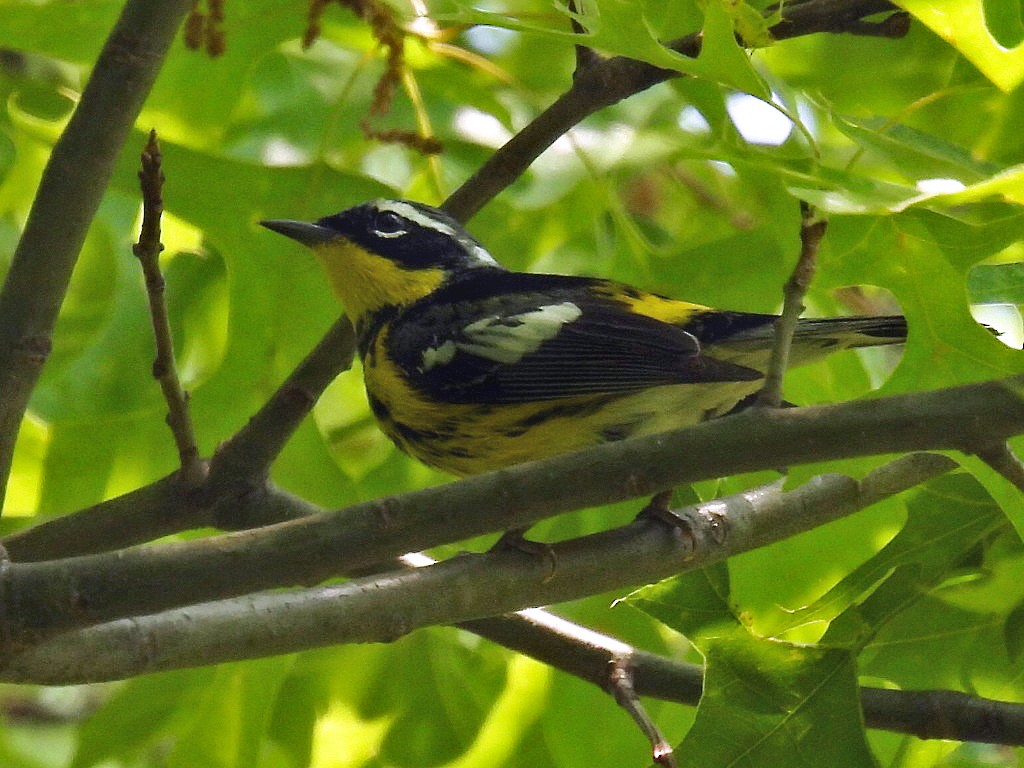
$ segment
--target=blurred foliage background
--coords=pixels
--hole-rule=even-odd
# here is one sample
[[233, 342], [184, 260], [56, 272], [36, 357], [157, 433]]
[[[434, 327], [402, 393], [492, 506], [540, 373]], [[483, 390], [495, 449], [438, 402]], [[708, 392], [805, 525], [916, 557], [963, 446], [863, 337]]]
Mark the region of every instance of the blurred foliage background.
[[[555, 143], [518, 182], [485, 207], [468, 228], [510, 268], [615, 277], [672, 296], [730, 309], [775, 311], [799, 247], [799, 197], [830, 217], [808, 314], [905, 312], [912, 330], [906, 349], [848, 353], [790, 374], [784, 395], [798, 405], [941, 387], [1024, 372], [1019, 304], [1024, 303], [1024, 142], [1020, 4], [954, 0], [945, 20], [921, 0], [903, 4], [916, 18], [902, 40], [820, 34], [745, 53], [733, 42], [733, 23], [747, 7], [723, 2], [590, 0], [581, 6], [595, 48], [693, 72], [604, 110]], [[542, 0], [391, 0], [388, 6], [406, 33], [400, 85], [386, 115], [370, 110], [386, 57], [366, 24], [347, 8], [327, 7], [318, 39], [304, 50], [305, 8], [272, 0], [252, 0], [225, 8], [223, 54], [213, 57], [175, 43], [86, 242], [56, 333], [54, 349], [19, 437], [3, 532], [135, 489], [174, 470], [177, 458], [150, 368], [153, 353], [141, 273], [131, 252], [141, 212], [135, 172], [148, 129], [160, 132], [166, 174], [163, 264], [179, 359], [204, 455], [239, 428], [324, 333], [339, 311], [310, 255], [255, 225], [263, 217], [314, 219], [376, 196], [404, 196], [437, 205], [505, 141], [569, 86], [575, 61], [567, 13]], [[0, 689], [0, 765], [21, 768], [108, 766], [645, 766], [648, 747], [628, 716], [598, 689], [456, 630], [435, 628], [384, 647], [345, 647], [90, 687]], [[822, 743], [853, 744], [838, 765], [1019, 765], [1017, 751], [870, 732], [864, 745], [852, 690], [855, 678], [891, 687], [948, 688], [1019, 701], [1024, 595], [1024, 505], [991, 473], [970, 463], [964, 471], [811, 533], [731, 560], [728, 573], [700, 574], [674, 585], [692, 598], [702, 578], [720, 586], [706, 595], [739, 634], [808, 643], [821, 639], [856, 653], [841, 700], [814, 711]], [[48, 2], [0, 2], [0, 270], [6, 269], [44, 164], [122, 4], [116, 1]], [[397, 452], [375, 429], [356, 369], [336, 380], [274, 466], [273, 480], [316, 503], [333, 507], [446, 480]], [[626, 605], [605, 594], [558, 608], [571, 618], [648, 649], [697, 660], [706, 629], [698, 619], [660, 616], [649, 593]], [[636, 504], [566, 515], [534, 530], [539, 539], [573, 536], [630, 519]], [[364, 123], [437, 137], [444, 150], [434, 157], [365, 136]], [[694, 708], [652, 702], [650, 711], [674, 744], [694, 724]], [[654, 43], [704, 28], [706, 53], [694, 63], [668, 54]], [[773, 478], [768, 474], [699, 484], [688, 495], [707, 497]], [[833, 468], [860, 476], [880, 459], [799, 469], [799, 477]], [[704, 730], [693, 728], [700, 762], [714, 765]], [[787, 765], [763, 745], [747, 764]]]

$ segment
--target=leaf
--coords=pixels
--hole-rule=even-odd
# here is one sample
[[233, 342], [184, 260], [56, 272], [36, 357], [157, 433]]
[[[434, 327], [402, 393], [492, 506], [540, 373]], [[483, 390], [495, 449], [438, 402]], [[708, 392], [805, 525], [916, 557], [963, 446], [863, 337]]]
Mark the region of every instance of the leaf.
[[[11, 2], [0, 5], [0, 45], [15, 50], [34, 51], [58, 58], [81, 63], [91, 62], [98, 53], [123, 4], [120, 0], [98, 0], [89, 3], [68, 5], [57, 3]], [[72, 28], [75, 34], [67, 34]]]
[[986, 23], [986, 3], [982, 0], [960, 0], [937, 3], [930, 0], [898, 0], [898, 4], [958, 50], [995, 84], [1004, 91], [1009, 92], [1024, 80], [1024, 45], [1005, 47], [999, 43]]
[[863, 672], [904, 688], [947, 688], [965, 690], [980, 695], [1015, 701], [1024, 700], [1024, 688], [1019, 673], [1019, 662], [1012, 658], [1019, 629], [1018, 607], [1024, 599], [1024, 548], [1017, 532], [1004, 527], [971, 552], [958, 571], [951, 572], [943, 583], [883, 625], [861, 655]]
[[729, 0], [708, 0], [705, 6], [705, 17], [702, 32], [702, 46], [699, 61], [713, 67], [705, 76], [756, 96], [766, 101], [770, 100], [770, 92], [764, 81], [752, 67], [749, 55], [736, 41], [737, 30], [747, 42], [763, 42], [768, 35], [763, 19], [759, 29], [750, 20], [751, 7], [742, 2], [734, 3]]
[[[594, 4], [595, 14], [581, 17], [589, 32], [576, 42], [606, 53], [624, 55], [664, 68], [712, 80], [768, 99], [769, 94], [762, 80], [755, 72], [746, 53], [736, 42], [734, 24], [726, 0], [710, 0], [705, 7], [701, 54], [695, 59], [678, 54], [666, 47], [653, 31], [656, 25], [643, 12], [637, 13], [637, 3], [627, 0], [600, 0]], [[523, 20], [504, 14], [463, 6], [457, 18], [462, 22], [491, 25], [514, 30], [569, 40], [574, 36], [563, 27], [553, 27]], [[697, 30], [679, 30], [680, 36]]]
[[979, 181], [1000, 172], [1002, 168], [998, 164], [977, 160], [962, 146], [903, 124], [890, 122], [880, 118], [858, 119], [833, 114], [832, 118], [836, 127], [862, 147], [867, 147], [884, 154], [904, 173], [913, 178], [951, 174], [966, 181]]
[[1008, 614], [1004, 629], [1004, 638], [1009, 657], [1012, 662], [1019, 663], [1024, 649], [1024, 600], [1016, 604]]
[[78, 745], [70, 768], [85, 768], [112, 759], [127, 760], [138, 754], [161, 735], [167, 733], [182, 705], [209, 683], [213, 676], [213, 669], [181, 671], [138, 677], [121, 686], [80, 728]]
[[[451, 760], [465, 755], [487, 726], [487, 717], [501, 696], [507, 670], [505, 660], [495, 655], [475, 655], [451, 643], [445, 635], [427, 634], [409, 638], [403, 642], [404, 654], [392, 657], [392, 665], [381, 670], [376, 686], [366, 689], [362, 712], [369, 715], [378, 715], [382, 703], [389, 702], [394, 714], [381, 746], [380, 755], [389, 764], [413, 764], [427, 760]], [[465, 685], [447, 685], [452, 680], [465, 681]], [[419, 680], [420, 685], [410, 688], [410, 682]]]
[[1010, 167], [984, 180], [971, 185], [960, 191], [943, 194], [934, 196], [941, 202], [950, 205], [955, 205], [985, 200], [991, 198], [1001, 198], [1020, 205], [1024, 204], [1024, 164]]
[[761, 10], [741, 0], [730, 0], [723, 4], [734, 24], [737, 33], [747, 48], [758, 48], [770, 46], [774, 41], [769, 31], [771, 26], [778, 23], [781, 19], [781, 8], [776, 9], [770, 16], [766, 16]]
[[817, 766], [822, 765], [877, 766], [868, 748], [861, 719], [854, 659], [849, 650], [793, 644], [756, 637], [739, 621], [728, 601], [728, 578], [723, 565], [683, 575], [635, 592], [628, 601], [687, 635], [705, 658], [704, 690], [694, 724], [676, 752], [681, 766]]
[[966, 273], [974, 263], [1001, 250], [1019, 234], [1023, 222], [1018, 216], [989, 218], [981, 224], [928, 211], [909, 211], [901, 215], [876, 220], [848, 217], [832, 218], [822, 249], [818, 287], [868, 284], [881, 286], [894, 294], [908, 320], [910, 334], [901, 363], [880, 391], [886, 393], [913, 391], [950, 384], [1001, 378], [1024, 369], [1024, 356], [1000, 343], [971, 318], [965, 289]]
[[967, 280], [967, 287], [970, 299], [973, 303], [986, 304], [1008, 303], [1013, 304], [1024, 304], [1024, 261], [1002, 264], [978, 265], [969, 272]]
[[829, 623], [821, 642], [831, 645], [858, 645], [866, 642], [884, 623], [904, 610], [935, 586], [950, 572], [959, 567], [968, 553], [994, 531], [1007, 524], [1004, 515], [981, 485], [967, 474], [957, 474], [938, 478], [913, 491], [906, 502], [907, 520], [897, 535], [874, 556], [846, 576], [834, 587], [813, 603], [792, 613], [789, 620], [790, 627], [813, 621]]
[[218, 667], [208, 685], [195, 697], [187, 711], [181, 711], [173, 733], [175, 746], [165, 760], [168, 768], [190, 768], [201, 765], [205, 768], [248, 768], [255, 765], [269, 727], [278, 691], [294, 663], [294, 656], [282, 656], [236, 664], [226, 664]]
[[[976, 479], [1002, 511], [1018, 532], [1024, 532], [1024, 496], [1018, 487], [988, 464], [976, 456], [970, 455], [955, 455], [955, 459]], [[1011, 442], [1011, 448], [1016, 447], [1019, 451], [1019, 440]]]

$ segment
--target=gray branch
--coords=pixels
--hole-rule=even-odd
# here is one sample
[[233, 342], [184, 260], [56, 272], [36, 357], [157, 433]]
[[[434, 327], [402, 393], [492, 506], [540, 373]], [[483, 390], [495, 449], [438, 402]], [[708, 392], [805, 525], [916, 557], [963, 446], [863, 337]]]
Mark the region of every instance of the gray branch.
[[[702, 669], [651, 654], [539, 610], [531, 609], [514, 614], [466, 622], [461, 626], [501, 644], [527, 654], [603, 688], [607, 685], [609, 663], [628, 664], [638, 694], [695, 705], [702, 693]], [[1024, 744], [1024, 706], [976, 697], [953, 691], [903, 691], [862, 688], [861, 697], [867, 724], [871, 727], [913, 734], [923, 738], [942, 738], [1010, 744]], [[38, 671], [45, 670], [51, 682], [99, 678], [93, 646], [80, 644], [84, 634], [87, 644], [105, 638], [115, 648], [148, 648], [135, 663], [148, 669], [150, 663], [167, 662], [169, 645], [187, 644], [192, 630], [208, 635], [200, 615], [186, 616], [188, 609], [173, 612], [184, 620], [170, 637], [161, 617], [153, 617], [146, 628], [128, 619], [65, 635], [14, 658], [3, 677], [38, 682]], [[836, 500], [850, 499], [850, 483], [845, 477], [822, 478], [794, 495], [776, 496], [773, 504], [764, 505], [770, 494], [742, 495], [724, 503], [737, 509], [737, 517], [766, 515], [759, 524], [745, 529], [771, 531], [780, 519], [807, 512], [807, 494], [818, 495], [818, 506], [831, 505], [827, 493], [837, 491]], [[911, 456], [883, 466], [859, 483], [859, 503], [868, 504], [949, 468], [953, 463], [936, 456]], [[109, 648], [100, 658], [106, 665], [107, 677], [131, 674], [127, 668], [116, 666], [120, 653]], [[262, 617], [256, 613], [243, 617], [241, 623], [261, 623]], [[433, 564], [428, 558], [416, 557], [413, 561], [420, 565]], [[702, 518], [699, 508], [690, 509], [690, 517]], [[722, 508], [705, 511], [720, 519]], [[259, 642], [253, 642], [262, 654], [270, 651]], [[130, 641], [142, 639], [148, 643], [128, 645]], [[126, 637], [137, 629], [139, 636]], [[796, 511], [786, 508], [796, 502]], [[176, 626], [172, 618], [166, 628]]]
[[171, 669], [292, 652], [337, 643], [390, 641], [423, 626], [463, 622], [653, 581], [709, 564], [832, 521], [956, 467], [952, 460], [935, 454], [914, 454], [894, 461], [858, 481], [839, 474], [822, 475], [785, 494], [773, 485], [685, 508], [677, 513], [684, 524], [678, 529], [647, 517], [623, 527], [552, 545], [558, 566], [552, 574], [548, 562], [510, 548], [455, 558], [421, 568], [387, 573], [335, 585], [281, 592], [266, 592], [117, 620], [51, 638], [11, 657], [3, 667], [2, 680], [56, 684], [105, 680]]
[[[1024, 400], [1019, 396], [1024, 377], [942, 390], [818, 407], [779, 410], [757, 409], [682, 430], [611, 444], [472, 477], [451, 484], [367, 502], [343, 509], [258, 529], [202, 539], [54, 561], [8, 564], [2, 573], [4, 637], [15, 642], [100, 621], [276, 587], [316, 583], [330, 577], [392, 560], [403, 554], [494, 531], [525, 527], [562, 512], [649, 495], [684, 483], [769, 468], [859, 456], [942, 449], [973, 452], [977, 447], [1024, 432]], [[570, 477], [587, 477], [587, 483], [565, 483]]]

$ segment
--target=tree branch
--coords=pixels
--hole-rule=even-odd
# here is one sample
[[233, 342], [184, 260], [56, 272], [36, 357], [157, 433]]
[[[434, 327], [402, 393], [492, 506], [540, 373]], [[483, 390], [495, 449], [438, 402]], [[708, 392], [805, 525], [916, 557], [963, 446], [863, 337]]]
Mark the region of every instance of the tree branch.
[[[698, 666], [682, 664], [639, 650], [540, 610], [532, 609], [515, 614], [466, 622], [463, 627], [504, 646], [521, 652], [602, 687], [606, 686], [609, 662], [628, 657], [637, 694], [696, 705], [702, 690], [701, 670]], [[862, 691], [866, 722], [871, 727], [913, 733], [922, 738], [941, 738], [1015, 744], [1024, 743], [1024, 706], [976, 698], [950, 691], [904, 692], [869, 688]], [[899, 477], [911, 467], [887, 465], [872, 473], [876, 493], [895, 493], [914, 478]], [[147, 488], [160, 499], [159, 491], [177, 495], [172, 477]], [[75, 531], [66, 531], [66, 536], [54, 536], [53, 546], [75, 540]], [[145, 510], [150, 500], [148, 495], [135, 500], [136, 512]], [[162, 517], [177, 524], [183, 520], [180, 512]], [[419, 555], [418, 564], [432, 561]], [[136, 516], [123, 516], [129, 521]]]
[[331, 380], [351, 363], [355, 345], [354, 333], [348, 320], [343, 316], [243, 428], [220, 446], [211, 461], [205, 485], [182, 484], [176, 474], [121, 496], [45, 522], [7, 537], [3, 542], [11, 559], [24, 562], [83, 555], [123, 548], [193, 528], [215, 526], [227, 529], [255, 528], [324, 511], [266, 482], [269, 465]]
[[942, 690], [904, 691], [869, 688], [861, 688], [861, 701], [867, 727], [912, 734], [922, 739], [951, 739], [1019, 746], [1024, 744], [1024, 704], [975, 697], [958, 691]]
[[119, 153], [149, 91], [177, 29], [191, 5], [191, 0], [156, 2], [149, 0], [129, 0], [98, 58], [89, 81], [67, 127], [51, 153], [25, 227], [0, 294], [0, 501], [4, 495], [19, 427], [33, 389], [50, 350], [52, 330], [88, 228], [99, 205]]
[[[1024, 432], [1023, 376], [1002, 381], [837, 405], [779, 410], [756, 409], [673, 432], [611, 444], [472, 477], [451, 484], [367, 502], [344, 509], [250, 531], [87, 557], [37, 563], [9, 563], [3, 572], [4, 615], [10, 622], [3, 636], [14, 639], [183, 604], [280, 586], [315, 583], [328, 577], [391, 560], [402, 554], [498, 530], [528, 527], [539, 520], [570, 510], [648, 495], [684, 483], [783, 465], [789, 466], [838, 458], [935, 449], [954, 449]], [[585, 476], [588, 483], [566, 484], [563, 478]]]
[[41, 523], [3, 538], [2, 545], [12, 559], [21, 562], [28, 562], [98, 553], [134, 545], [193, 528], [208, 526], [211, 522], [198, 494], [183, 484], [177, 471], [166, 477], [116, 498]]
[[110, 500], [41, 523], [2, 539], [2, 546], [12, 560], [23, 563], [87, 555], [129, 547], [188, 530], [215, 526], [227, 518], [237, 523], [239, 528], [256, 528], [322, 513], [323, 509], [270, 483], [260, 486], [228, 485], [212, 488], [197, 488], [183, 483], [176, 472], [149, 485]]
[[[697, 705], [703, 690], [703, 674], [701, 666], [679, 662], [635, 648], [619, 640], [598, 633], [541, 610], [528, 609], [514, 614], [465, 623], [461, 626], [506, 647], [523, 653], [602, 688], [606, 686], [608, 665], [618, 660], [627, 659], [633, 673], [633, 685], [639, 695], [691, 705]], [[923, 739], [946, 739], [1024, 746], [1024, 704], [986, 699], [948, 690], [913, 691], [862, 687], [861, 698], [866, 725], [872, 728], [912, 734]]]
[[1024, 463], [1013, 451], [1007, 442], [1001, 441], [986, 448], [976, 451], [976, 455], [991, 468], [1001, 475], [1018, 489], [1024, 493]]
[[[637, 694], [696, 706], [702, 692], [702, 669], [696, 665], [681, 663], [641, 650], [538, 609], [529, 609], [513, 614], [468, 622], [459, 625], [508, 648], [523, 653], [602, 688], [606, 687], [609, 663], [626, 658], [633, 671], [633, 683]], [[975, 697], [955, 691], [905, 691], [862, 687], [861, 698], [867, 727], [914, 734], [920, 738], [935, 738], [1017, 745], [1024, 744], [1024, 705]], [[885, 475], [894, 476], [900, 473], [889, 464], [873, 473], [880, 488], [895, 487]], [[33, 650], [39, 665], [48, 663], [44, 650]], [[419, 565], [434, 563], [428, 558], [416, 556], [414, 562]], [[25, 663], [23, 658], [14, 660], [15, 666]], [[69, 645], [73, 635], [65, 639]]]
[[[357, 579], [344, 584], [281, 592], [266, 592], [118, 620], [51, 638], [13, 656], [4, 668], [3, 680], [54, 684], [110, 679], [182, 667], [265, 656], [339, 643], [389, 641], [423, 626], [461, 622], [653, 581], [682, 571], [693, 570], [824, 524], [956, 467], [953, 461], [940, 455], [916, 454], [898, 459], [859, 482], [842, 475], [823, 475], [790, 492], [761, 488], [679, 510], [687, 532], [644, 517], [624, 527], [550, 545], [559, 565], [553, 575], [544, 561], [510, 549], [497, 549], [481, 555], [467, 555], [416, 569]], [[91, 597], [78, 590], [75, 598], [87, 601]], [[108, 592], [115, 592], [124, 582], [109, 585]], [[166, 584], [178, 576], [167, 573]]]

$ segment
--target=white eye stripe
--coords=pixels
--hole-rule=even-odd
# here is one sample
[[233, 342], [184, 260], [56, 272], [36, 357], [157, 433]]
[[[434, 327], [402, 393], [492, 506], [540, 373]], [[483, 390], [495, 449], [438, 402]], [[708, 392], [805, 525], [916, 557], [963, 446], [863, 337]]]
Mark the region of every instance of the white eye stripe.
[[[468, 237], [464, 231], [456, 229], [446, 223], [433, 218], [406, 202], [393, 200], [382, 199], [374, 201], [373, 205], [379, 211], [391, 212], [423, 228], [429, 229], [456, 240], [474, 257], [479, 261], [491, 264], [498, 264], [492, 255], [478, 243]], [[387, 233], [375, 230], [375, 234], [381, 237], [391, 238], [405, 235], [405, 231], [394, 233]]]
[[374, 201], [374, 206], [378, 211], [394, 213], [401, 217], [422, 227], [433, 230], [451, 237], [458, 237], [458, 233], [450, 226], [426, 215], [410, 204], [402, 201], [384, 200]]
[[463, 328], [463, 339], [457, 341], [447, 340], [438, 346], [425, 349], [422, 355], [422, 370], [427, 371], [437, 366], [447, 364], [454, 358], [456, 351], [461, 351], [500, 363], [511, 364], [538, 350], [543, 342], [555, 338], [564, 326], [577, 320], [582, 314], [582, 310], [574, 303], [566, 301], [558, 304], [544, 305], [516, 315], [487, 317], [469, 324]]

